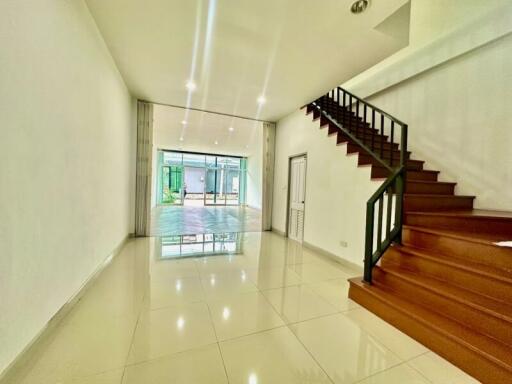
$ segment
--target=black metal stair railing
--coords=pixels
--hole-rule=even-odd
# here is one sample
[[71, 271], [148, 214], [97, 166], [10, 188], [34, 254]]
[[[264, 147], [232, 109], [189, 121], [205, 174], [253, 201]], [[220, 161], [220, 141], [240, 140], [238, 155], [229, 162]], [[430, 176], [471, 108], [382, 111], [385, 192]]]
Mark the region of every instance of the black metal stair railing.
[[[327, 119], [330, 124], [337, 128], [339, 133], [345, 136], [346, 140], [359, 146], [366, 154], [370, 155], [371, 163], [387, 172], [388, 176], [384, 182], [367, 202], [364, 265], [364, 282], [372, 283], [372, 270], [388, 247], [394, 242], [400, 243], [402, 231], [404, 198], [407, 167], [407, 125], [394, 117], [342, 88], [338, 87], [310, 104], [314, 109], [314, 113], [321, 118]], [[395, 135], [399, 135], [399, 141], [395, 143]], [[387, 214], [384, 218], [384, 209]]]

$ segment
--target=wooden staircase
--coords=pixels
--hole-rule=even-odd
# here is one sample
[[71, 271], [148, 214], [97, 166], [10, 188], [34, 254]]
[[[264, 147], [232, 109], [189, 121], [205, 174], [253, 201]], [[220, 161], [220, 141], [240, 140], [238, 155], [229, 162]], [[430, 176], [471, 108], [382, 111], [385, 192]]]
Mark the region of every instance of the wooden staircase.
[[[480, 210], [473, 209], [474, 196], [455, 195], [455, 183], [438, 181], [439, 171], [425, 170], [423, 161], [410, 158], [411, 154], [407, 151], [406, 178], [403, 211], [402, 243], [390, 245], [374, 268], [371, 286], [359, 278], [350, 279], [349, 297], [484, 383], [512, 383], [512, 248], [498, 245], [501, 241], [512, 241], [512, 213]], [[375, 142], [375, 130], [349, 109], [331, 101], [322, 106], [330, 115], [337, 116], [343, 125], [357, 127], [355, 135], [365, 145], [370, 144], [387, 159], [399, 159], [399, 145], [389, 142], [385, 135]], [[343, 145], [349, 155], [358, 155], [358, 166], [371, 167], [371, 179], [386, 179], [390, 172], [343, 132], [334, 122], [322, 115], [317, 105], [306, 105], [306, 112], [332, 135], [337, 135], [337, 145]]]

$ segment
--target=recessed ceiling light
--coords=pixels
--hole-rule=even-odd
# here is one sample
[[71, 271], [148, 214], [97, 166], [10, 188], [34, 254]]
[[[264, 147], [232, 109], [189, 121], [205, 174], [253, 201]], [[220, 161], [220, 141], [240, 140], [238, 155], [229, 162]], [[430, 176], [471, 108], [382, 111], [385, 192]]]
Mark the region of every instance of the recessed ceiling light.
[[362, 13], [368, 8], [369, 4], [369, 0], [358, 0], [353, 3], [350, 9], [353, 14], [358, 14]]
[[217, 145], [218, 145], [218, 141], [215, 141], [214, 144]]
[[182, 120], [181, 123], [182, 125], [186, 125], [187, 123], [187, 121], [186, 120]]
[[257, 100], [258, 104], [260, 104], [261, 105], [266, 103], [266, 98], [262, 95], [260, 96], [259, 96]]
[[234, 129], [233, 127], [229, 127], [228, 129], [231, 133], [232, 131], [233, 133]]
[[249, 147], [248, 143], [245, 147], [245, 148], [249, 148]]
[[184, 138], [182, 137], [179, 138], [180, 141], [184, 141]]
[[196, 88], [197, 87], [194, 81], [190, 80], [186, 83], [186, 88], [190, 91], [194, 91]]

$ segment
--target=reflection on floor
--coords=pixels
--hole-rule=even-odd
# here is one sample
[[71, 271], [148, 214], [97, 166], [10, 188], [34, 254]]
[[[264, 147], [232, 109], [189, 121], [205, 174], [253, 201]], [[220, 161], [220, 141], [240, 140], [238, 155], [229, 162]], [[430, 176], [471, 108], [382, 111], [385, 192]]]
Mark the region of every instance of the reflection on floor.
[[198, 234], [178, 235], [163, 237], [157, 239], [157, 246], [161, 246], [161, 259], [174, 259], [188, 257], [210, 256], [217, 255], [224, 255], [228, 256], [242, 253], [243, 245], [243, 233], [236, 233]]
[[328, 260], [296, 243], [271, 233], [247, 233], [238, 235], [241, 242], [238, 255], [168, 259], [164, 257], [166, 243], [156, 238], [135, 239], [131, 240], [51, 335], [33, 354], [15, 382], [24, 384], [43, 383], [105, 384], [180, 383], [192, 384], [237, 383], [404, 383], [411, 384], [444, 383], [475, 383], [475, 381], [441, 358], [347, 298], [347, 278], [360, 273]]
[[186, 206], [159, 206], [154, 208], [152, 212], [151, 229], [151, 235], [157, 236], [181, 235], [195, 233], [249, 232], [256, 232], [261, 230], [261, 211], [249, 207], [229, 206], [220, 206], [216, 207], [208, 206], [204, 207]]

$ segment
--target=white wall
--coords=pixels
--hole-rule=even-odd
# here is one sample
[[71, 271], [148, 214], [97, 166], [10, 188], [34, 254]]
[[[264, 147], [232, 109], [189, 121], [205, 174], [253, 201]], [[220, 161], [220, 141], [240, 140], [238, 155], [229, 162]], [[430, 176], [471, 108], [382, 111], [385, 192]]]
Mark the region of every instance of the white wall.
[[448, 0], [411, 0], [410, 29], [410, 46], [416, 46], [422, 44], [427, 43], [467, 22], [477, 19], [487, 12], [506, 4], [510, 0]]
[[0, 85], [0, 107], [1, 125], [0, 156], [0, 371], [4, 370], [68, 299], [72, 297], [87, 279], [133, 228], [133, 209], [135, 136], [133, 114], [134, 103], [84, 3], [78, 0], [69, 1], [51, 0], [41, 1], [19, 0], [5, 0], [0, 3]]
[[510, 100], [512, 100], [512, 34], [488, 45], [473, 51], [371, 97], [369, 101], [409, 124], [409, 147], [413, 152], [413, 157], [426, 160], [428, 168], [442, 170], [442, 180], [452, 180], [458, 183], [456, 190], [458, 194], [476, 195], [475, 207], [480, 208], [502, 210], [512, 210], [512, 158], [511, 154], [512, 142], [512, 116], [510, 110]]
[[[318, 122], [311, 122], [311, 116], [306, 116], [304, 110], [294, 112], [277, 123], [272, 227], [282, 232], [286, 230], [288, 174], [289, 157], [307, 152], [307, 162], [304, 241], [325, 250], [353, 263], [361, 265], [364, 255], [364, 236], [366, 205], [367, 200], [381, 183], [370, 180], [370, 167], [357, 167], [357, 155], [346, 156], [346, 144], [337, 146], [335, 136], [329, 137], [326, 129], [320, 130]], [[347, 242], [347, 247], [342, 246], [340, 242]]]

